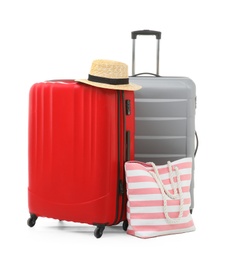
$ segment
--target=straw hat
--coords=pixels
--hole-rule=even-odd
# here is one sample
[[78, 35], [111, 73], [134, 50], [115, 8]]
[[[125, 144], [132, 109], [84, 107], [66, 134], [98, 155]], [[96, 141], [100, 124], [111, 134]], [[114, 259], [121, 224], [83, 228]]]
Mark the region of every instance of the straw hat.
[[88, 79], [84, 79], [76, 80], [76, 81], [84, 83], [93, 86], [101, 88], [111, 89], [118, 90], [126, 90], [133, 91], [138, 90], [142, 87], [141, 86], [131, 83], [129, 83], [128, 71], [128, 67], [125, 63], [109, 60], [93, 60], [90, 72]]

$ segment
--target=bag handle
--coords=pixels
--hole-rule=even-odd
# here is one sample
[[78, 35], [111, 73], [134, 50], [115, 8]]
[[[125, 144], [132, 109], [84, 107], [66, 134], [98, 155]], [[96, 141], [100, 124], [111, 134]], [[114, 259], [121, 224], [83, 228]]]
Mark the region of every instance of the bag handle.
[[[174, 176], [171, 164], [168, 160], [169, 176], [170, 174], [171, 185], [174, 191], [174, 194], [171, 194], [165, 187], [160, 177], [158, 170], [156, 166], [153, 162], [150, 162], [148, 163], [152, 165], [154, 171], [149, 171], [149, 172], [156, 181], [161, 191], [164, 203], [163, 205], [164, 211], [165, 216], [167, 220], [170, 224], [176, 224], [180, 221], [183, 216], [183, 212], [184, 202], [183, 194], [181, 184], [180, 175], [178, 167], [175, 166], [174, 169], [176, 173], [177, 179], [177, 185], [179, 193], [179, 195], [177, 191], [176, 186], [173, 179]], [[167, 197], [166, 199], [167, 195], [170, 199], [175, 199], [179, 198], [180, 199], [180, 203], [179, 212], [178, 218], [172, 219], [168, 214]]]

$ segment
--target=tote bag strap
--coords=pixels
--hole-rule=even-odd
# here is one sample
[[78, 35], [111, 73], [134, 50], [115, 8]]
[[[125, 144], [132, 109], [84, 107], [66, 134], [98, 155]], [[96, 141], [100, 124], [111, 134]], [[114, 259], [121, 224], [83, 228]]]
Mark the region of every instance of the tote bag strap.
[[[179, 222], [183, 216], [183, 211], [184, 201], [182, 189], [181, 184], [180, 175], [178, 167], [174, 167], [175, 172], [177, 177], [177, 186], [179, 193], [179, 195], [177, 191], [176, 186], [173, 179], [174, 176], [171, 164], [172, 163], [168, 162], [169, 173], [170, 177], [171, 185], [174, 191], [174, 194], [171, 194], [166, 188], [163, 183], [160, 177], [160, 175], [156, 166], [153, 162], [148, 163], [151, 164], [153, 168], [154, 171], [149, 171], [149, 172], [155, 180], [157, 183], [161, 191], [164, 203], [163, 205], [164, 211], [165, 216], [167, 220], [170, 224], [175, 224]], [[179, 214], [177, 218], [171, 218], [168, 213], [167, 197], [169, 197], [171, 199], [180, 199], [180, 201]]]

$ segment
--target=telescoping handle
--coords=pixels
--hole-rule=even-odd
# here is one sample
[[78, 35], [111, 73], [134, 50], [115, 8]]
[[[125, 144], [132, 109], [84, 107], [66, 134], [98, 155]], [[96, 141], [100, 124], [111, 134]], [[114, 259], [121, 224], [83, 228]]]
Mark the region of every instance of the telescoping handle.
[[132, 31], [131, 35], [132, 41], [133, 39], [132, 52], [132, 75], [135, 75], [135, 41], [138, 35], [149, 35], [156, 36], [157, 42], [157, 54], [156, 75], [159, 75], [159, 59], [160, 45], [161, 33], [160, 31], [146, 30], [140, 30], [138, 31]]

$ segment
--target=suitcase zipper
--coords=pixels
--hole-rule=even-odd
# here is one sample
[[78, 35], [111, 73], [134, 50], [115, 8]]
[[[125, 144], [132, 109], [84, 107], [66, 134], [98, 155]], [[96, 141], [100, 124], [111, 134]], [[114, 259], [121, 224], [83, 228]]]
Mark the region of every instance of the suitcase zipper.
[[[117, 189], [118, 189], [116, 201], [116, 217], [114, 223], [115, 224], [119, 223], [123, 216], [123, 214], [125, 206], [125, 200], [126, 186], [124, 181], [125, 179], [124, 171], [124, 167], [121, 166], [121, 134], [121, 118], [123, 118], [123, 143], [124, 145], [122, 154], [124, 155], [123, 163], [126, 161], [130, 159], [130, 131], [126, 131], [126, 116], [131, 114], [131, 107], [130, 100], [125, 100], [124, 93], [124, 91], [119, 91], [118, 89], [117, 93], [118, 97], [118, 175], [117, 183], [118, 185]], [[121, 211], [121, 213], [119, 212], [120, 208], [120, 203], [122, 204]], [[121, 171], [123, 172], [122, 177], [121, 175]], [[123, 111], [121, 111], [121, 106], [122, 108]]]
[[120, 91], [117, 90], [117, 100], [118, 118], [118, 123], [117, 121], [118, 127], [118, 164], [117, 171], [118, 169], [117, 178], [117, 187], [116, 204], [116, 214], [115, 219], [113, 223], [113, 224], [117, 224], [118, 223], [119, 209], [119, 194], [120, 176], [120, 169], [121, 171], [120, 164], [120, 160], [121, 160], [120, 156], [121, 150], [120, 152], [121, 146], [121, 142], [120, 138], [121, 134], [121, 100]]

